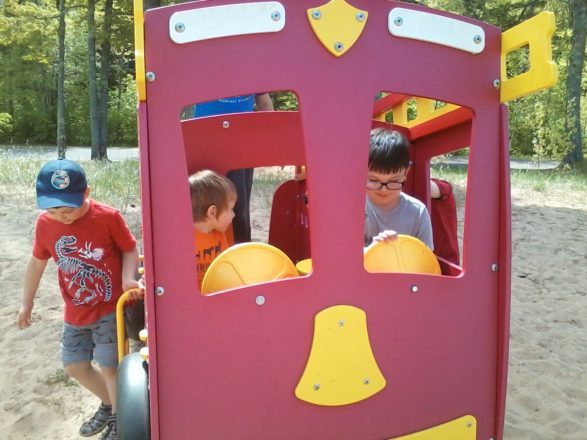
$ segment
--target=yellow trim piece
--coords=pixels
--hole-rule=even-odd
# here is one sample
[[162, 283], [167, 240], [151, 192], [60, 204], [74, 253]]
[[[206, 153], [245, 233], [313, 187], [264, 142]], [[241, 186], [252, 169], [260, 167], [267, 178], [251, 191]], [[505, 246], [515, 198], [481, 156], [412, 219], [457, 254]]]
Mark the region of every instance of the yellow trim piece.
[[[404, 102], [393, 109], [393, 123], [404, 127], [411, 128], [420, 124], [451, 112], [460, 108], [460, 107], [454, 104], [447, 103], [444, 107], [436, 108], [436, 100], [419, 97], [415, 97]], [[416, 108], [416, 118], [412, 120], [408, 120], [408, 111], [409, 103], [415, 104]]]
[[308, 361], [304, 372], [295, 390], [295, 394], [299, 399], [309, 403], [325, 406], [337, 406], [351, 404], [369, 398], [383, 389], [386, 385], [386, 381], [378, 367], [370, 345], [365, 312], [358, 308], [346, 305], [337, 305], [323, 310], [316, 315], [313, 341]]
[[146, 101], [146, 81], [145, 77], [146, 73], [144, 55], [144, 23], [143, 0], [134, 0], [133, 11], [134, 9], [134, 30], [135, 52], [136, 84], [138, 97], [139, 101]]
[[334, 56], [339, 57], [348, 51], [359, 38], [365, 26], [368, 16], [368, 12], [360, 10], [347, 3], [345, 0], [331, 0], [330, 2], [319, 7], [311, 8], [307, 10], [307, 16], [312, 29], [320, 42]]
[[448, 422], [422, 431], [395, 438], [389, 440], [476, 440], [476, 418], [470, 415], [467, 415]]
[[[555, 29], [555, 15], [551, 12], [545, 11], [533, 17], [502, 33], [501, 62], [501, 82], [500, 99], [502, 103], [548, 88], [556, 84], [558, 77], [557, 65], [552, 61], [551, 38]], [[507, 78], [506, 59], [508, 54], [525, 46], [528, 45], [530, 67], [528, 71], [511, 78]]]

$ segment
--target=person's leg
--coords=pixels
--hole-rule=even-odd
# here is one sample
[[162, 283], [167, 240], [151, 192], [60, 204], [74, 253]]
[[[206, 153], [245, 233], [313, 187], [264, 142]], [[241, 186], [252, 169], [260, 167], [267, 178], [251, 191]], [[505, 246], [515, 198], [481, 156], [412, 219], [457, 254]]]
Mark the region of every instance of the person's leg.
[[83, 422], [79, 430], [79, 434], [83, 436], [92, 436], [100, 432], [107, 426], [109, 418], [112, 412], [110, 395], [102, 372], [91, 363], [93, 353], [94, 345], [91, 334], [92, 330], [88, 327], [80, 327], [64, 324], [61, 343], [62, 357], [65, 370], [69, 376], [75, 379], [85, 388], [101, 399], [102, 402], [97, 410], [89, 420]]
[[230, 171], [227, 176], [235, 185], [237, 193], [237, 201], [234, 209], [235, 215], [233, 222], [234, 239], [236, 243], [247, 242], [251, 241], [250, 208], [250, 201], [252, 189], [254, 169], [251, 168]]
[[116, 400], [117, 382], [118, 350], [116, 332], [116, 314], [112, 313], [101, 318], [93, 329], [92, 335], [95, 346], [94, 355], [94, 359], [100, 366], [102, 375], [108, 392], [109, 398], [112, 403], [112, 412], [107, 422], [107, 427], [101, 437], [101, 440], [111, 440], [116, 439], [117, 435], [116, 418]]
[[115, 402], [111, 401], [109, 390], [102, 371], [92, 365], [90, 361], [86, 361], [78, 363], [65, 365], [65, 369], [69, 376], [73, 378], [81, 384], [85, 388], [101, 399], [104, 404], [111, 405]]

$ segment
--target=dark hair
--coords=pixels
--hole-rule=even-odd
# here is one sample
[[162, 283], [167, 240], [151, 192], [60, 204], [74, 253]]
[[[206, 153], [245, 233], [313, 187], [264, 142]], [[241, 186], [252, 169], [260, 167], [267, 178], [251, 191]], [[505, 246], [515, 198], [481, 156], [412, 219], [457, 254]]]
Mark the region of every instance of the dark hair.
[[397, 131], [384, 128], [376, 128], [371, 131], [370, 140], [369, 161], [368, 165], [370, 171], [385, 173], [394, 173], [410, 167], [410, 154], [409, 150], [410, 146], [405, 136]]
[[217, 207], [217, 217], [228, 208], [229, 200], [237, 197], [234, 184], [226, 177], [209, 170], [201, 170], [189, 176], [189, 184], [192, 208], [193, 221], [200, 221], [205, 219], [207, 214], [208, 208], [213, 205]]

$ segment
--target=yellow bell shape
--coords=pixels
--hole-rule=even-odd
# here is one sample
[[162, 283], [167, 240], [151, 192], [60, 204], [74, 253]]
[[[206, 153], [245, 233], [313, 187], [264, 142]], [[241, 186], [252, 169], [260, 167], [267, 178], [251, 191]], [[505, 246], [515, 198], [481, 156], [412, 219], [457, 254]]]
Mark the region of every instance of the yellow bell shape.
[[389, 440], [476, 440], [476, 418], [470, 415], [467, 415], [448, 422], [428, 429], [407, 435], [390, 439]]
[[369, 14], [352, 6], [344, 0], [333, 0], [328, 3], [319, 7], [311, 8], [307, 10], [308, 19], [313, 30], [318, 39], [327, 50], [335, 56], [339, 57], [348, 51], [358, 39], [362, 32], [366, 23]]
[[369, 342], [365, 312], [358, 308], [346, 305], [337, 305], [323, 310], [316, 315], [313, 341], [308, 361], [304, 372], [295, 390], [295, 394], [299, 399], [313, 404], [325, 406], [338, 406], [350, 404], [369, 398], [383, 389], [386, 385], [386, 381], [378, 367]]

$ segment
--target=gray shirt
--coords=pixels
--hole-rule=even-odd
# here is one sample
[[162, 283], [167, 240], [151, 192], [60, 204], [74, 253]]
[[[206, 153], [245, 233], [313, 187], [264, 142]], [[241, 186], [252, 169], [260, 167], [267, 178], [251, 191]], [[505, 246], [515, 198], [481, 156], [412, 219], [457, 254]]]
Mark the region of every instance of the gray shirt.
[[402, 192], [400, 195], [400, 201], [396, 207], [390, 210], [384, 210], [377, 207], [372, 204], [368, 197], [366, 198], [365, 211], [365, 223], [364, 234], [365, 246], [370, 245], [374, 236], [385, 230], [393, 230], [400, 234], [410, 235], [419, 239], [425, 243], [431, 249], [433, 249], [433, 243], [431, 222], [429, 214], [425, 205], [417, 199]]

